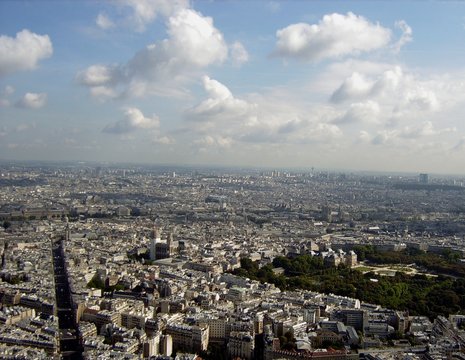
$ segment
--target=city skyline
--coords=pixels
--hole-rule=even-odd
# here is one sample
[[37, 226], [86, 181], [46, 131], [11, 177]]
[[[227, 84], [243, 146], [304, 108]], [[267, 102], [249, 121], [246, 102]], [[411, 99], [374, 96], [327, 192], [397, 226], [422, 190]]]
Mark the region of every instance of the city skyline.
[[109, 2], [4, 1], [0, 4], [0, 158], [8, 160], [95, 161], [163, 164], [342, 169], [368, 171], [404, 171], [415, 173], [463, 174], [461, 167], [465, 153], [465, 69], [462, 61], [465, 49], [465, 7], [462, 2], [314, 1], [291, 2], [277, 1], [229, 2], [147, 0], [141, 1], [121, 0]]

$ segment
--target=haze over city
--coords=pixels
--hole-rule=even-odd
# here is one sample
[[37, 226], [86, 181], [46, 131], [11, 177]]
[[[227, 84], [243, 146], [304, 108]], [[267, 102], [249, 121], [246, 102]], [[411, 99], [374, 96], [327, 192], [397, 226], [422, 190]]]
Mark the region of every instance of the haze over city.
[[290, 167], [442, 173], [462, 173], [465, 150], [465, 72], [463, 59], [465, 54], [465, 4], [459, 1], [282, 1], [218, 1], [121, 0], [113, 1], [0, 1], [0, 158], [4, 160], [82, 160], [163, 164]]

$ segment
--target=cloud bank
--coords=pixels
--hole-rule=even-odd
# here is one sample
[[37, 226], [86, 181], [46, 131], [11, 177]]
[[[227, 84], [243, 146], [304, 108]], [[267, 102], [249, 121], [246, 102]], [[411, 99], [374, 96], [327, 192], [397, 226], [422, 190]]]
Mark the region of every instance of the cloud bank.
[[[125, 64], [115, 64], [111, 65], [95, 64], [80, 72], [76, 76], [77, 81], [90, 89], [92, 95], [101, 98], [132, 97], [140, 97], [150, 94], [160, 95], [167, 94], [172, 95], [183, 90], [179, 90], [186, 81], [203, 69], [211, 65], [223, 63], [228, 57], [228, 47], [221, 32], [214, 26], [212, 18], [206, 17], [193, 9], [181, 9], [169, 18], [167, 22], [167, 31], [168, 37], [162, 41], [151, 44], [139, 51]], [[239, 53], [237, 61], [244, 61], [245, 53]]]

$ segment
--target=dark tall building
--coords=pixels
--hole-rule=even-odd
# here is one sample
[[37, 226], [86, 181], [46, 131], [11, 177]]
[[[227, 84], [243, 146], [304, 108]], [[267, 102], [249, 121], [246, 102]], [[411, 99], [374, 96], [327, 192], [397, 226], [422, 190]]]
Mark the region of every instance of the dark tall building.
[[420, 173], [422, 174], [419, 174], [419, 182], [422, 184], [428, 184], [429, 180], [428, 174], [424, 173]]

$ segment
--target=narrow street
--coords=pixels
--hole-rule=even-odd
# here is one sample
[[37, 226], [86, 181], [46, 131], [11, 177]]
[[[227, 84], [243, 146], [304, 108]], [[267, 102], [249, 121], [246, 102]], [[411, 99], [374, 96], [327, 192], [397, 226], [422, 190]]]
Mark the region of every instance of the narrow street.
[[60, 340], [60, 352], [63, 359], [83, 359], [82, 352], [82, 348], [79, 341], [79, 337], [71, 293], [69, 285], [68, 275], [65, 263], [63, 244], [63, 239], [52, 242], [53, 267], [54, 271], [55, 292], [56, 296], [57, 315], [59, 320]]

